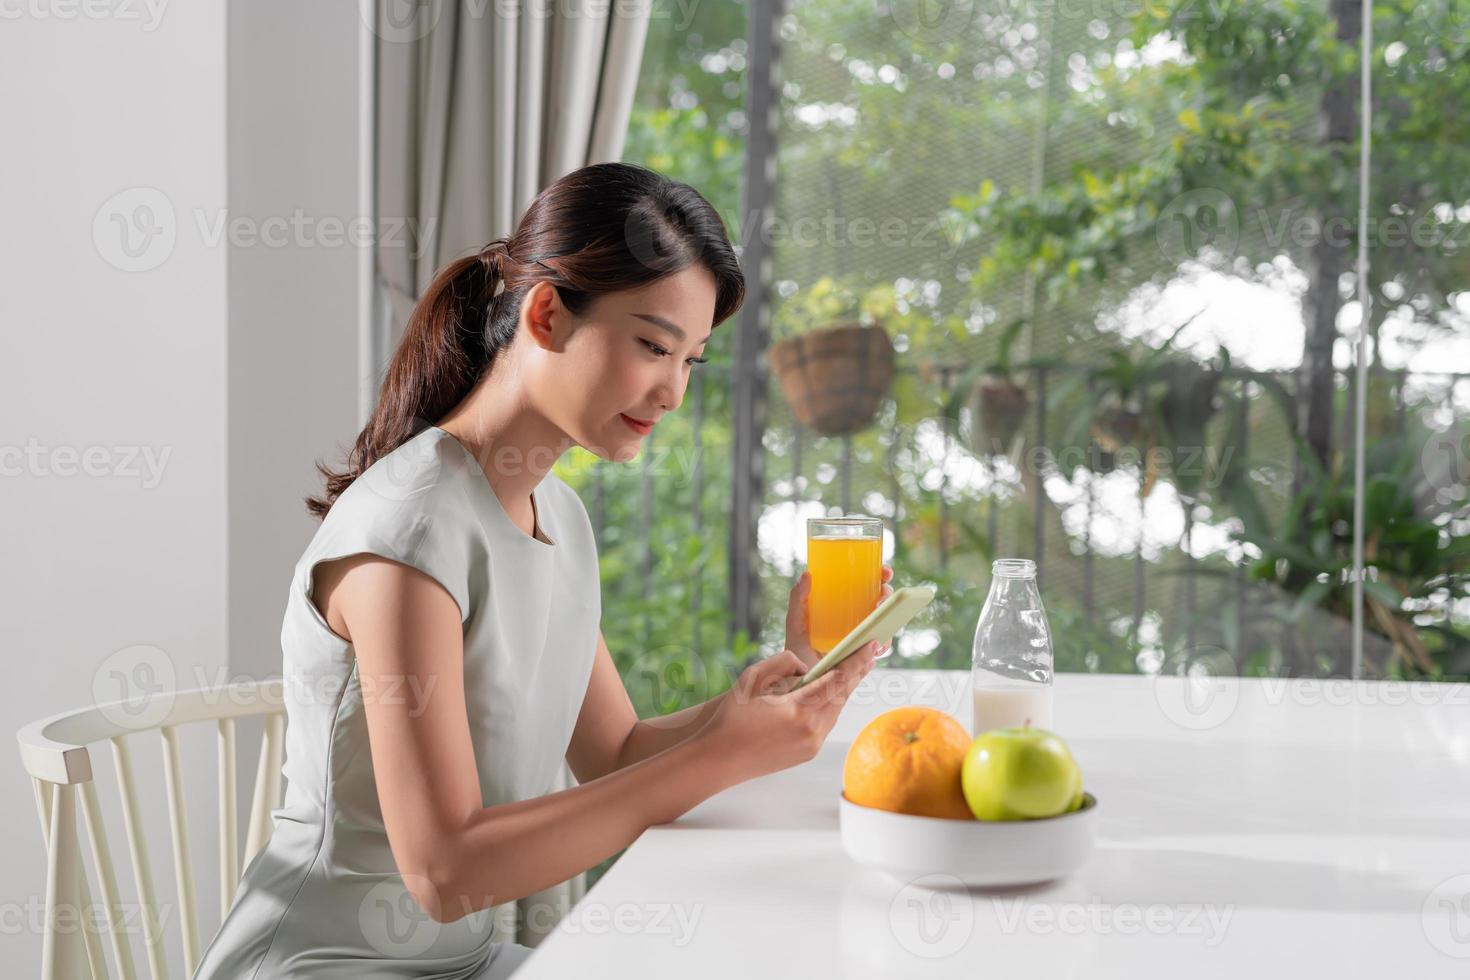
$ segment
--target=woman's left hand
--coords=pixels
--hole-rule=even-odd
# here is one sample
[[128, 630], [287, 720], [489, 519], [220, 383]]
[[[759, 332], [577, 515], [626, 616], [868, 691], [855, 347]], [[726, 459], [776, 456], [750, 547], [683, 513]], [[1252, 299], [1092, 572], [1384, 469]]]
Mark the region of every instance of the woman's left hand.
[[[786, 624], [785, 647], [795, 653], [807, 667], [814, 666], [823, 655], [811, 646], [809, 631], [809, 598], [811, 586], [810, 572], [805, 570], [791, 591]], [[894, 592], [889, 583], [895, 574], [891, 566], [883, 565], [881, 571], [881, 590], [877, 605]], [[891, 641], [879, 648], [878, 656], [885, 656], [891, 645]]]

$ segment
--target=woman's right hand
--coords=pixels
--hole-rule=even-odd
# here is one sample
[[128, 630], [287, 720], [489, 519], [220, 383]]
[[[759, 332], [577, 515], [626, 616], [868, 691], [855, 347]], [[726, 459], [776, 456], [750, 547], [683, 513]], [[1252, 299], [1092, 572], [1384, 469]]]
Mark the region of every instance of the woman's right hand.
[[724, 757], [738, 760], [743, 779], [778, 771], [810, 760], [816, 756], [852, 691], [872, 667], [880, 646], [872, 641], [814, 682], [795, 692], [789, 689], [809, 668], [789, 649], [758, 662], [744, 670], [699, 735], [718, 744]]

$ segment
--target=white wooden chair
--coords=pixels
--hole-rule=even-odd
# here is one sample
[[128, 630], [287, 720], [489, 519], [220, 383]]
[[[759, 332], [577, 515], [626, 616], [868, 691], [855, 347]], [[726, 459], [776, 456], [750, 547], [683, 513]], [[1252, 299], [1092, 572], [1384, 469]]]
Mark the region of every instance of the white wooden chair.
[[[80, 802], [104, 926], [121, 980], [134, 980], [134, 962], [128, 932], [116, 921], [121, 902], [94, 781], [90, 745], [110, 741], [125, 829], [145, 932], [146, 954], [153, 980], [167, 977], [162, 936], [155, 929], [160, 920], [129, 740], [157, 731], [162, 752], [185, 971], [192, 976], [201, 954], [179, 738], [181, 725], [213, 722], [218, 735], [219, 897], [221, 919], [231, 906], [242, 870], [266, 843], [272, 829], [271, 812], [282, 804], [281, 771], [285, 717], [282, 679], [168, 693], [166, 702], [154, 701], [145, 716], [150, 724], [133, 724], [139, 716], [139, 701], [118, 701], [58, 714], [25, 726], [17, 733], [22, 761], [32, 779], [48, 857], [42, 967], [45, 979], [111, 978], [96, 930], [76, 926], [93, 915], [75, 813]], [[265, 715], [259, 764], [256, 772], [242, 857], [237, 830], [236, 719]]]
[[[120, 980], [135, 979], [133, 952], [125, 929], [116, 921], [121, 899], [95, 786], [90, 745], [110, 741], [124, 825], [143, 920], [147, 960], [153, 980], [168, 978], [153, 872], [145, 842], [143, 817], [128, 739], [158, 732], [163, 760], [185, 974], [191, 977], [202, 955], [179, 737], [181, 725], [213, 722], [217, 731], [219, 832], [218, 841], [220, 920], [232, 904], [242, 871], [266, 843], [272, 830], [271, 811], [281, 806], [285, 713], [283, 680], [276, 678], [111, 702], [54, 715], [23, 727], [17, 734], [23, 765], [31, 776], [48, 856], [42, 970], [44, 980], [106, 980], [110, 977], [97, 932], [72, 925], [93, 913], [75, 818], [79, 801], [103, 916], [102, 927], [110, 941]], [[536, 946], [566, 910], [586, 893], [585, 873], [493, 911], [498, 932], [507, 940]], [[240, 850], [237, 827], [236, 721], [264, 715], [261, 751], [254, 781], [243, 855]], [[576, 785], [565, 764], [552, 791]], [[518, 923], [518, 916], [537, 906], [543, 907], [525, 923]]]

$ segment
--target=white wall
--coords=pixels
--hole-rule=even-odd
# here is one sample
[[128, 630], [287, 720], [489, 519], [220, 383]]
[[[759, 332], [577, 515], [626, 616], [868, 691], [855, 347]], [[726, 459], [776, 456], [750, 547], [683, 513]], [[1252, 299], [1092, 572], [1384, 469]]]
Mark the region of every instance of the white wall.
[[[355, 0], [244, 0], [229, 5], [227, 124], [230, 216], [247, 233], [229, 251], [229, 325], [228, 360], [229, 634], [232, 671], [257, 677], [280, 673], [279, 636], [291, 570], [318, 524], [307, 512], [302, 498], [323, 488], [313, 463], [318, 457], [336, 466], [358, 432], [358, 250], [343, 231], [358, 214], [358, 42], [361, 24]], [[259, 227], [261, 241], [250, 245], [249, 231]]]
[[[357, 0], [292, 5], [284, 0], [154, 0], [132, 4], [29, 0], [0, 4], [0, 227], [0, 638], [6, 673], [0, 688], [0, 718], [8, 732], [45, 714], [87, 705], [170, 670], [179, 689], [280, 672], [279, 628], [291, 567], [313, 529], [299, 498], [316, 488], [312, 460], [333, 453], [355, 433], [357, 385], [355, 249], [310, 242], [279, 247], [209, 239], [225, 214], [247, 233], [271, 216], [352, 216], [357, 194]], [[30, 783], [9, 740], [0, 763], [0, 964], [6, 977], [39, 972], [45, 864]], [[187, 758], [202, 944], [218, 923], [214, 852], [214, 747], [209, 729], [189, 730]], [[172, 867], [163, 810], [153, 808], [150, 842], [160, 893], [172, 904]], [[156, 739], [132, 737], [148, 801], [162, 799]], [[144, 244], [138, 226], [164, 229], [131, 256], [123, 248], [117, 220], [133, 223], [132, 244]], [[127, 901], [134, 895], [118, 823], [111, 838]], [[110, 756], [93, 752], [106, 810], [112, 793]], [[166, 923], [173, 974], [182, 975], [175, 908]], [[253, 773], [253, 752], [246, 751], [239, 772]]]

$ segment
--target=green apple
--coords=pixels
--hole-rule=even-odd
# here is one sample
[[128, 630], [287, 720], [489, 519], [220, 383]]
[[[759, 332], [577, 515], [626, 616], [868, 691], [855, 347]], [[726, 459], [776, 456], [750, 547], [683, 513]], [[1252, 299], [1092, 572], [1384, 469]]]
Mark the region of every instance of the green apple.
[[1072, 798], [1065, 812], [1073, 812], [1081, 808], [1084, 802], [1084, 792], [1082, 776], [1080, 767], [1076, 767], [1075, 771], [1076, 773], [1074, 793]]
[[965, 756], [962, 768], [962, 791], [976, 819], [996, 821], [1035, 819], [1055, 816], [1080, 807], [1082, 800], [1082, 778], [1080, 769], [1064, 741], [1048, 730], [1026, 727], [1014, 727], [983, 732], [975, 738]]

